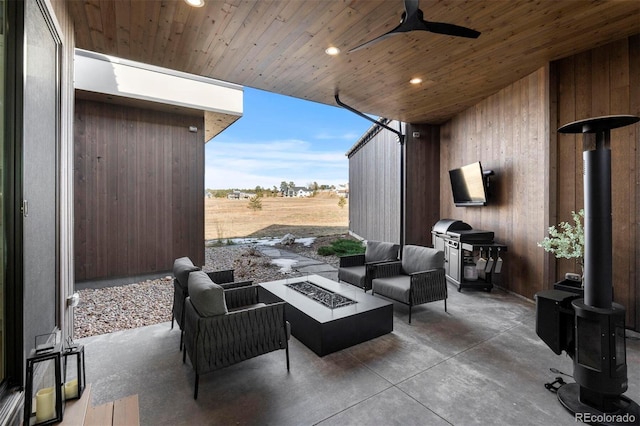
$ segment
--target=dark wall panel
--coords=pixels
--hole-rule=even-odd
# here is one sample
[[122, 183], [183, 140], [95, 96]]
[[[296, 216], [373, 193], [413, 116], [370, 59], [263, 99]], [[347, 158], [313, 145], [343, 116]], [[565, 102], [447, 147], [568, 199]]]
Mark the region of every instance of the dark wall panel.
[[[188, 256], [198, 265], [204, 265], [204, 167], [203, 118], [160, 112], [78, 99], [75, 106], [74, 165], [75, 227], [75, 275], [77, 281], [130, 276], [171, 270], [174, 258]], [[196, 126], [199, 130], [194, 133], [188, 131], [188, 126]]]
[[[395, 134], [387, 130], [380, 130], [357, 150], [351, 153], [349, 158], [350, 188], [350, 231], [366, 239], [400, 242], [400, 169], [401, 147]], [[439, 126], [433, 126], [417, 124], [403, 125], [402, 130], [406, 136], [405, 146], [406, 154], [405, 173], [406, 177], [405, 194], [405, 243], [431, 246], [431, 227], [439, 218], [439, 166]], [[398, 128], [398, 122], [390, 122], [389, 127]], [[418, 132], [419, 136], [413, 137], [414, 132]]]
[[[407, 126], [406, 155], [406, 243], [427, 246], [432, 246], [430, 231], [432, 227], [440, 218], [439, 204], [440, 194], [440, 127], [421, 124], [412, 124]], [[414, 132], [420, 133], [418, 137], [413, 137]]]
[[[399, 243], [400, 237], [400, 157], [401, 149], [396, 139], [396, 135], [388, 130], [382, 130], [349, 156], [349, 230], [365, 239]], [[398, 128], [398, 122], [387, 123], [391, 128]]]

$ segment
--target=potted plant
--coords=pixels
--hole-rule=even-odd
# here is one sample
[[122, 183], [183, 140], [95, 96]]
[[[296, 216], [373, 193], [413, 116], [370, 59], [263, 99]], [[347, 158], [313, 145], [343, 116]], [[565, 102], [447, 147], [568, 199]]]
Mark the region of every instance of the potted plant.
[[565, 222], [561, 222], [555, 226], [550, 226], [548, 233], [550, 234], [537, 244], [546, 251], [554, 254], [556, 258], [575, 259], [576, 263], [579, 268], [580, 281], [567, 279], [555, 284], [553, 288], [578, 293], [583, 293], [582, 281], [584, 270], [584, 227], [582, 222], [584, 218], [584, 208], [577, 212], [573, 211], [571, 212], [573, 223]]

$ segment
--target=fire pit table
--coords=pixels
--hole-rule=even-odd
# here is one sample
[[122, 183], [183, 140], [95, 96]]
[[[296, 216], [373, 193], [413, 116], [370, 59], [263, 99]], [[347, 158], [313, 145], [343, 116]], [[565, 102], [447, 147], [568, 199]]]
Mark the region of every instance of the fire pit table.
[[339, 283], [317, 275], [299, 277], [257, 284], [259, 288], [259, 297], [261, 302], [272, 302], [283, 301], [287, 303], [285, 308], [287, 319], [291, 324], [291, 334], [321, 357], [326, 355], [380, 336], [393, 331], [393, 303], [370, 295], [351, 285]]

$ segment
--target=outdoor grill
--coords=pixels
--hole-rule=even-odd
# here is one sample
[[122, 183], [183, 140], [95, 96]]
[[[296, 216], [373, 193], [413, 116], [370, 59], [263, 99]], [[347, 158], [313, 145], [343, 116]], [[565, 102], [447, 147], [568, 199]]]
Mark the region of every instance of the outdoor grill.
[[493, 242], [494, 238], [494, 232], [479, 230], [475, 230], [468, 224], [460, 220], [448, 219], [441, 219], [432, 227], [432, 234], [435, 235], [462, 243], [470, 243], [489, 244]]
[[640, 418], [639, 404], [622, 395], [628, 388], [625, 337], [625, 310], [623, 306], [613, 302], [612, 251], [611, 162], [610, 129], [621, 127], [640, 121], [639, 117], [627, 116], [608, 116], [574, 122], [557, 129], [561, 133], [583, 133], [584, 147], [584, 187], [585, 211], [584, 300], [571, 293], [555, 290], [544, 291], [537, 294], [537, 333], [554, 352], [559, 354], [564, 350], [573, 359], [575, 383], [563, 385], [557, 391], [559, 401], [571, 412], [577, 416], [587, 414], [597, 419], [597, 424], [615, 424], [626, 415]]
[[471, 230], [472, 228], [470, 225], [462, 221], [453, 219], [441, 219], [433, 226], [432, 231], [440, 235], [445, 235], [448, 231], [463, 230]]

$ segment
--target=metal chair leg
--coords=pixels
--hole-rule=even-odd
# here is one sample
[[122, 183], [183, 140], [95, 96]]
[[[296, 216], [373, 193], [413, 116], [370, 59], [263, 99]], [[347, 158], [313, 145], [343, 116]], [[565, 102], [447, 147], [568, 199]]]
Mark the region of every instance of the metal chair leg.
[[195, 378], [194, 398], [194, 400], [196, 400], [198, 395], [199, 377], [199, 374], [196, 373]]
[[286, 353], [286, 359], [287, 371], [290, 371], [290, 364], [289, 351], [288, 342], [285, 349]]

